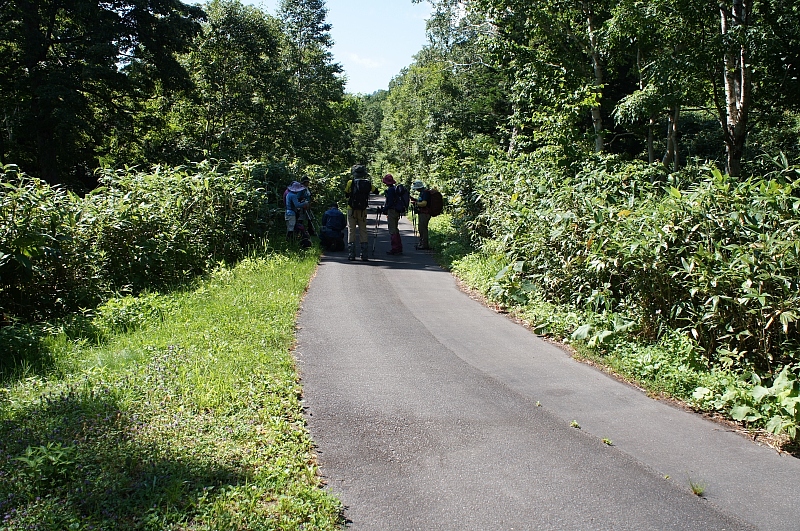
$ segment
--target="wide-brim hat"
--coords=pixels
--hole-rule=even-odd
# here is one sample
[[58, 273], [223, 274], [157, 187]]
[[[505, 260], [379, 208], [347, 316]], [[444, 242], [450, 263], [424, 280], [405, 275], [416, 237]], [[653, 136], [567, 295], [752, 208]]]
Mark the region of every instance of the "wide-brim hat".
[[299, 192], [307, 188], [300, 183], [294, 180], [288, 188], [290, 192]]
[[411, 187], [413, 190], [417, 190], [424, 189], [425, 187], [424, 183], [420, 180], [415, 180]]
[[383, 177], [382, 182], [387, 185], [394, 185], [397, 183], [396, 182], [391, 174], [387, 174]]

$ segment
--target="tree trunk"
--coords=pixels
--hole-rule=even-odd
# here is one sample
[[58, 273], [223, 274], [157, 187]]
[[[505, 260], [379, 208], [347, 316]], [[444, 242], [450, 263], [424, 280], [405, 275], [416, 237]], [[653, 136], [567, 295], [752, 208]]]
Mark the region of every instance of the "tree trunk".
[[651, 116], [649, 121], [648, 128], [647, 143], [648, 159], [650, 164], [653, 164], [655, 162], [654, 139], [654, 132], [655, 118]]
[[49, 127], [45, 125], [40, 125], [37, 131], [37, 159], [40, 174], [39, 177], [48, 183], [54, 185], [59, 183], [59, 174], [57, 162], [55, 139], [54, 135]]
[[748, 27], [753, 4], [746, 0], [733, 0], [731, 10], [720, 3], [721, 33], [727, 45], [724, 54], [724, 63], [725, 113], [723, 126], [726, 149], [728, 175], [737, 176], [741, 174], [741, 161], [748, 132], [748, 121], [751, 102], [752, 78], [751, 68], [748, 64], [746, 44], [735, 38], [735, 34], [741, 34]]
[[602, 94], [603, 83], [604, 81], [602, 61], [598, 49], [596, 32], [594, 27], [593, 12], [589, 9], [587, 15], [587, 27], [590, 45], [590, 50], [594, 74], [594, 90], [597, 95], [597, 99], [598, 103], [591, 108], [591, 114], [593, 127], [595, 135], [595, 152], [603, 152], [605, 146], [603, 128], [603, 119], [599, 101]]
[[678, 138], [678, 125], [680, 110], [679, 106], [676, 105], [669, 114], [668, 130], [667, 135], [667, 149], [661, 163], [668, 168], [671, 166], [673, 171], [677, 171], [679, 167]]

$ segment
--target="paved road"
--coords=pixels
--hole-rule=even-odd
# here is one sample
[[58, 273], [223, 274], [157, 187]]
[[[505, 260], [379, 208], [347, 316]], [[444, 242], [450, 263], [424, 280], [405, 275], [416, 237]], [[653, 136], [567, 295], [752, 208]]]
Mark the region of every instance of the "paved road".
[[[387, 257], [388, 237], [382, 224], [373, 261], [348, 263], [345, 252], [324, 256], [300, 311], [297, 353], [310, 431], [318, 447], [321, 470], [331, 490], [343, 501], [349, 529], [358, 530], [732, 530], [737, 529], [800, 530], [800, 460], [761, 447], [719, 425], [656, 400], [581, 363], [459, 291], [453, 278], [437, 266], [430, 254], [413, 250], [412, 226], [406, 222], [402, 226], [406, 251], [401, 257]], [[705, 499], [691, 494], [689, 480], [705, 485]]]

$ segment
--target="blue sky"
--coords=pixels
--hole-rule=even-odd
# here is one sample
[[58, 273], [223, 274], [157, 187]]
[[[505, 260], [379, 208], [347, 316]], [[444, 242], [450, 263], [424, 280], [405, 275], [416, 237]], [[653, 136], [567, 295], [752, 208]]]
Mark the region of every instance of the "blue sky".
[[[335, 61], [342, 65], [348, 80], [346, 88], [347, 92], [369, 94], [381, 89], [387, 89], [390, 80], [413, 61], [413, 57], [426, 43], [425, 22], [431, 7], [425, 2], [416, 5], [409, 0], [327, 0], [328, 15], [327, 20], [333, 26], [331, 34], [335, 42], [332, 50]], [[255, 5], [274, 15], [279, 5], [279, 0], [243, 0], [243, 3]]]

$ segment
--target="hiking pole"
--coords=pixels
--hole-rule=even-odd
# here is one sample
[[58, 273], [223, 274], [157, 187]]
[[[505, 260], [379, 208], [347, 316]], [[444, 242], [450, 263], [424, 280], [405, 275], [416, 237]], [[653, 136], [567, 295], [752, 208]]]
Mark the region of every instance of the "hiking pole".
[[377, 239], [378, 227], [382, 211], [379, 207], [377, 211], [374, 236], [373, 239], [372, 254], [373, 258], [375, 254], [375, 248]]
[[316, 218], [310, 208], [306, 211], [308, 219], [311, 225], [313, 230], [315, 231], [317, 236], [319, 237], [320, 233], [320, 228], [318, 224], [316, 222]]

